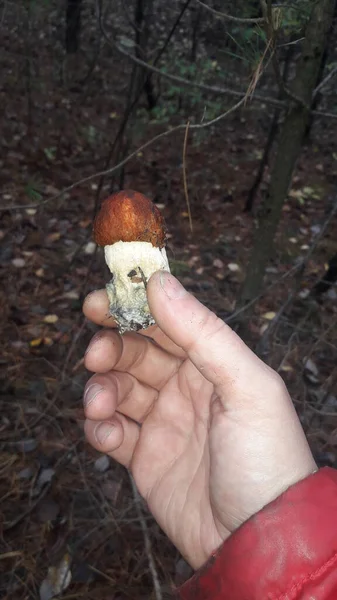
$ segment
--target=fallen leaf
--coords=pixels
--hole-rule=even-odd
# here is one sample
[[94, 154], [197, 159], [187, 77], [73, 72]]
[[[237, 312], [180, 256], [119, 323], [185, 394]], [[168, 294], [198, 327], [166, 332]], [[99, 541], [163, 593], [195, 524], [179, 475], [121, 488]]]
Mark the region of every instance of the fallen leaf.
[[290, 242], [294, 244], [298, 243], [298, 240], [296, 238], [292, 237], [293, 238], [289, 238], [289, 242]]
[[50, 600], [67, 589], [71, 581], [72, 577], [70, 566], [71, 561], [69, 555], [66, 553], [57, 566], [49, 567], [47, 576], [41, 584], [39, 592], [40, 600]]
[[309, 358], [308, 359], [304, 359], [304, 366], [305, 370], [306, 370], [317, 376], [319, 372], [317, 367], [313, 360]]
[[22, 258], [15, 258], [11, 261], [13, 265], [14, 266], [18, 268], [22, 268], [25, 267], [26, 263], [24, 259]]
[[281, 366], [280, 370], [284, 372], [292, 372], [294, 370], [292, 366], [285, 364]]
[[54, 469], [48, 467], [41, 470], [39, 475], [35, 483], [34, 489], [32, 491], [32, 497], [34, 497], [38, 496], [41, 492], [41, 491], [47, 484], [51, 483], [53, 477], [55, 473]]
[[87, 218], [85, 219], [84, 219], [80, 221], [79, 222], [80, 227], [83, 228], [87, 228], [90, 224], [91, 226], [92, 220], [93, 219]]
[[36, 338], [32, 340], [29, 343], [30, 346], [32, 347], [36, 347], [40, 346], [43, 341], [43, 338]]
[[269, 327], [269, 324], [268, 323], [264, 323], [260, 328], [259, 332], [261, 336], [266, 332]]
[[303, 198], [303, 192], [302, 190], [298, 190], [292, 189], [294, 190], [290, 190], [289, 194], [288, 194], [290, 198], [297, 199], [297, 200]]
[[23, 469], [17, 474], [17, 478], [20, 479], [26, 480], [31, 479], [33, 475], [33, 471], [31, 467], [27, 467]]
[[95, 470], [102, 473], [106, 472], [109, 469], [110, 465], [110, 460], [108, 456], [106, 455], [104, 455], [100, 457], [95, 461], [94, 466]]
[[216, 258], [213, 262], [213, 266], [217, 268], [224, 268], [224, 264], [222, 260], [218, 258]]
[[321, 226], [319, 225], [312, 225], [314, 226], [310, 226], [312, 227], [310, 228], [313, 235], [317, 235], [319, 234], [321, 230]]
[[236, 272], [241, 270], [239, 265], [235, 263], [229, 263], [227, 266], [228, 269], [232, 272]]
[[58, 316], [55, 314], [48, 314], [50, 315], [46, 315], [43, 320], [45, 323], [52, 324], [56, 323], [58, 320]]
[[61, 235], [61, 233], [59, 232], [55, 232], [50, 234], [47, 236], [47, 241], [51, 242], [58, 241], [60, 239]]
[[76, 300], [79, 299], [80, 295], [78, 291], [74, 290], [70, 290], [70, 291], [64, 293], [63, 296], [65, 298], [72, 299]]
[[90, 241], [89, 241], [84, 248], [84, 253], [88, 255], [93, 255], [96, 249], [96, 245], [94, 242]]
[[44, 276], [44, 269], [42, 268], [40, 268], [35, 271], [35, 275], [40, 278]]
[[18, 450], [25, 453], [34, 451], [37, 448], [38, 444], [37, 440], [33, 438], [29, 438], [27, 439], [21, 440], [17, 442], [17, 446]]
[[264, 318], [268, 320], [273, 320], [275, 318], [276, 314], [274, 311], [269, 311], [265, 313], [261, 316]]

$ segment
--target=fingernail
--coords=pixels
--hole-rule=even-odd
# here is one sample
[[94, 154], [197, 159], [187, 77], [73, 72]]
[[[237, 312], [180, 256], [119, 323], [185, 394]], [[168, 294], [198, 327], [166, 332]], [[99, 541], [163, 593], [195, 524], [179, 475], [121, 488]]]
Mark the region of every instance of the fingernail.
[[169, 273], [163, 270], [160, 274], [160, 284], [163, 290], [167, 296], [171, 299], [178, 299], [182, 297], [187, 294], [187, 292], [184, 287], [180, 283], [180, 282]]
[[91, 384], [93, 385], [89, 385], [87, 389], [85, 390], [83, 400], [84, 407], [87, 407], [104, 389], [101, 385], [97, 384]]
[[114, 428], [113, 424], [104, 422], [103, 422], [99, 424], [98, 424], [95, 429], [94, 431], [94, 435], [97, 442], [101, 445], [103, 445], [108, 438], [112, 432]]

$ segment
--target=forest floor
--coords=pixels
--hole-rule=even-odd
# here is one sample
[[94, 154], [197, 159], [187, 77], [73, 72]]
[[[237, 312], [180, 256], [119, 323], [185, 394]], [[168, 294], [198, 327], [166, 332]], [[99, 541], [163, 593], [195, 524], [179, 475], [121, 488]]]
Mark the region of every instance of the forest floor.
[[[0, 484], [2, 537], [0, 543], [1, 597], [11, 600], [51, 597], [50, 582], [60, 580], [69, 563], [73, 578], [61, 597], [116, 600], [155, 598], [144, 537], [127, 471], [92, 450], [84, 440], [82, 398], [84, 385], [89, 376], [83, 364], [83, 353], [97, 327], [85, 320], [80, 309], [86, 294], [105, 285], [107, 277], [102, 254], [92, 242], [92, 224], [99, 178], [64, 193], [57, 200], [43, 203], [80, 179], [101, 171], [122, 110], [118, 71], [108, 88], [104, 68], [95, 70], [88, 86], [67, 85], [67, 89], [51, 85], [34, 89], [29, 103], [25, 81], [20, 77], [25, 49], [18, 40], [14, 56], [7, 57], [5, 82], [0, 89], [0, 104], [6, 108], [0, 118], [2, 134], [0, 240], [1, 313], [0, 318], [1, 351]], [[318, 462], [337, 467], [337, 394], [336, 390], [337, 326], [337, 293], [334, 287], [318, 303], [307, 294], [326, 269], [327, 260], [336, 252], [337, 222], [334, 218], [323, 236], [319, 237], [336, 197], [337, 169], [337, 122], [317, 121], [302, 152], [277, 235], [276, 256], [268, 268], [263, 295], [256, 302], [247, 327], [249, 343], [285, 379]], [[190, 133], [186, 163], [193, 227], [191, 233], [182, 182], [183, 132], [165, 138], [138, 155], [126, 166], [124, 187], [142, 191], [157, 202], [165, 216], [169, 233], [168, 252], [173, 270], [185, 286], [225, 320], [232, 316], [253, 244], [254, 217], [242, 211], [265, 143], [265, 108], [253, 104], [202, 135]], [[190, 576], [190, 569], [141, 505], [164, 596]], [[135, 129], [131, 151], [169, 126], [142, 117]], [[41, 60], [43, 81], [53, 81], [46, 62]], [[109, 192], [112, 178], [104, 178], [102, 197]], [[69, 69], [74, 74], [78, 67], [75, 57]], [[313, 248], [302, 272], [299, 265]], [[20, 210], [4, 209], [13, 205], [28, 206]], [[169, 123], [181, 122], [178, 114]], [[262, 188], [268, 183], [268, 170]]]

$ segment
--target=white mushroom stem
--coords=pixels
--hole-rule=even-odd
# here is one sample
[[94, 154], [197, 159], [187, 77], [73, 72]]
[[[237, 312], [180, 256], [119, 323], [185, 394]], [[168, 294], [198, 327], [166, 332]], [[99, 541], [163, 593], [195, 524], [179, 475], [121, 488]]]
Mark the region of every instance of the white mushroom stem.
[[158, 270], [170, 270], [165, 248], [158, 248], [147, 242], [119, 242], [104, 247], [105, 260], [113, 276], [111, 281], [106, 286], [109, 302], [109, 311], [116, 321], [120, 332], [123, 333], [129, 330], [137, 330], [147, 327], [155, 322], [150, 312], [147, 301], [146, 290], [147, 283], [151, 275]]

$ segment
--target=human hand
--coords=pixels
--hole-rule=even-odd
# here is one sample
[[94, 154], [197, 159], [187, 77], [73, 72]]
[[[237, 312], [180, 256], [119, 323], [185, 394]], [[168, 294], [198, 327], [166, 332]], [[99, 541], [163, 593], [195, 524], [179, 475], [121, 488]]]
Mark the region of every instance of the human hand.
[[[94, 373], [85, 388], [86, 437], [91, 444], [130, 469], [140, 492], [158, 523], [193, 568], [199, 568], [236, 528], [293, 484], [315, 471], [316, 466], [291, 400], [282, 379], [258, 358], [226, 324], [185, 290], [173, 276], [165, 272], [156, 272], [148, 283], [148, 301], [157, 325], [139, 333], [127, 333], [122, 337], [112, 328], [103, 330], [93, 337], [85, 357], [85, 366]], [[100, 290], [89, 295], [84, 302], [84, 313], [93, 322], [110, 327], [106, 291]]]

